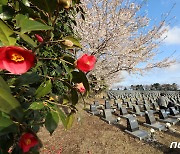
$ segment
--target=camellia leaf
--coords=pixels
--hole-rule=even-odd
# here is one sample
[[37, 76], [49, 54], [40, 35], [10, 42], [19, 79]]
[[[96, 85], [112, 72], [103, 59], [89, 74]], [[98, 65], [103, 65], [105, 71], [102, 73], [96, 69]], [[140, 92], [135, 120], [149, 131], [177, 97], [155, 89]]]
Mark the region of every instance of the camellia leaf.
[[27, 6], [31, 4], [28, 2], [27, 1], [27, 0], [24, 1], [26, 2], [20, 1], [19, 0], [19, 5], [21, 9], [20, 13], [23, 14], [28, 14], [28, 16], [33, 18], [34, 19], [39, 18], [40, 17], [38, 13], [39, 12], [37, 12], [33, 9], [32, 8], [32, 7]]
[[70, 62], [65, 64], [69, 67], [69, 68], [74, 70], [75, 68], [74, 64], [75, 60], [74, 58], [68, 55], [64, 55], [63, 58], [63, 60], [68, 61], [66, 62]]
[[59, 116], [61, 120], [64, 127], [66, 128], [66, 124], [67, 126], [66, 122], [66, 118], [67, 118], [63, 111], [59, 108], [57, 108], [57, 110], [59, 114]]
[[0, 0], [0, 5], [7, 5], [8, 1], [9, 0]]
[[0, 18], [3, 20], [8, 20], [12, 18], [15, 12], [14, 11], [12, 8], [12, 7], [5, 5], [1, 5], [0, 3]]
[[3, 22], [0, 18], [0, 40], [3, 44], [3, 45], [7, 46], [11, 45], [15, 45], [16, 41], [16, 39], [11, 36], [15, 33], [5, 24], [7, 23]]
[[78, 103], [78, 94], [76, 89], [74, 88], [71, 89], [71, 94], [72, 104], [75, 105]]
[[44, 106], [43, 102], [33, 102], [29, 107], [28, 109], [37, 110], [43, 109], [44, 107]]
[[33, 72], [30, 73], [30, 72], [27, 73], [20, 76], [16, 79], [15, 84], [17, 86], [27, 85], [35, 83], [39, 81], [40, 79], [39, 75], [37, 73]]
[[9, 87], [2, 77], [0, 75], [0, 87], [4, 89], [5, 90], [7, 90], [10, 94], [11, 91]]
[[65, 82], [62, 83], [67, 86], [71, 91], [71, 99], [72, 105], [76, 105], [78, 102], [78, 95], [77, 91], [74, 87], [70, 85]]
[[30, 4], [28, 0], [22, 0], [22, 3], [26, 6], [30, 7]]
[[52, 134], [57, 127], [59, 122], [59, 117], [58, 112], [57, 112], [52, 111], [48, 113], [45, 120], [45, 126], [47, 130], [48, 130], [51, 135], [52, 135]]
[[3, 135], [10, 133], [15, 132], [17, 131], [17, 127], [13, 122], [11, 119], [1, 116], [0, 117], [0, 136]]
[[21, 28], [21, 34], [28, 32], [34, 31], [45, 30], [49, 30], [53, 29], [53, 27], [49, 26], [34, 20], [28, 19], [28, 17], [24, 15], [20, 14], [18, 14], [17, 16], [16, 14], [16, 18], [15, 16], [17, 26]]
[[35, 0], [28, 0], [31, 2], [40, 9], [44, 10], [44, 11], [49, 13], [52, 14], [55, 10], [58, 4], [57, 5], [57, 0], [43, 0], [39, 1]]
[[67, 126], [66, 124], [66, 129], [67, 129], [71, 128], [74, 120], [74, 113], [72, 113], [69, 115], [68, 116], [66, 120]]
[[19, 34], [20, 37], [30, 45], [33, 47], [36, 47], [37, 45], [28, 35], [19, 33], [20, 32], [17, 32], [15, 33]]
[[22, 120], [23, 116], [23, 111], [20, 104], [8, 91], [1, 87], [0, 88], [0, 109], [1, 111], [6, 113], [14, 117], [18, 120]]
[[52, 86], [51, 80], [49, 80], [47, 81], [42, 83], [36, 91], [35, 93], [36, 97], [37, 98], [38, 98], [42, 97], [51, 92]]
[[62, 62], [63, 66], [68, 74], [69, 76], [70, 82], [72, 79], [72, 75], [70, 70], [69, 67], [68, 68], [66, 64], [63, 60]]

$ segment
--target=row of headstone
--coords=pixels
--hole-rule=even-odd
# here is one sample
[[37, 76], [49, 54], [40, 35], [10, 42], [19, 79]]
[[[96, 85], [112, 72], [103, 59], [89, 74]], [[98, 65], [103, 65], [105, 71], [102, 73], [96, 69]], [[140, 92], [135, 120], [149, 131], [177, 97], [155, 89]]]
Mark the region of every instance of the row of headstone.
[[[108, 123], [111, 124], [115, 124], [118, 122], [118, 118], [113, 117], [112, 113], [116, 108], [119, 113], [118, 115], [123, 118], [126, 118], [127, 120], [127, 128], [126, 132], [140, 139], [144, 139], [147, 133], [144, 132], [146, 131], [140, 130], [139, 131], [139, 126], [137, 120], [133, 115], [128, 113], [127, 109], [129, 109], [129, 108], [134, 112], [131, 112], [141, 116], [144, 115], [146, 120], [146, 121], [144, 124], [145, 126], [153, 128], [159, 130], [159, 131], [166, 130], [165, 124], [164, 124], [157, 122], [153, 114], [154, 113], [155, 113], [152, 109], [151, 111], [149, 104], [147, 104], [147, 102], [143, 105], [144, 107], [144, 111], [146, 112], [141, 112], [138, 105], [134, 104], [134, 105], [131, 104], [126, 102], [128, 107], [124, 106], [123, 101], [121, 101], [114, 99], [114, 103], [113, 106], [110, 104], [108, 100], [105, 100], [104, 108], [102, 114], [101, 113], [98, 109], [100, 105], [99, 104], [96, 100], [94, 103], [95, 104], [90, 105], [90, 110], [89, 112], [94, 115], [101, 115], [101, 119], [102, 119]], [[177, 111], [173, 106], [172, 108], [171, 106], [170, 111], [171, 118], [169, 117], [165, 111], [166, 110], [159, 110], [159, 117], [158, 121], [160, 121], [166, 123], [176, 124], [178, 121], [177, 117], [178, 119], [180, 116], [179, 111]], [[157, 104], [156, 103], [152, 101], [153, 104]], [[154, 109], [156, 106], [157, 105], [154, 105]]]

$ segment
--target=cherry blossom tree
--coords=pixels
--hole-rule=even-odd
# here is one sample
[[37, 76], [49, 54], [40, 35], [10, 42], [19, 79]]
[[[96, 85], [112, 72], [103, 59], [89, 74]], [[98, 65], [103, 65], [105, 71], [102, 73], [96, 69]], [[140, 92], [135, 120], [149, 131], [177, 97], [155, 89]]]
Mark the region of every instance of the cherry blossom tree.
[[81, 41], [83, 48], [91, 54], [97, 57], [96, 69], [89, 73], [89, 78], [97, 85], [93, 87], [97, 90], [103, 88], [102, 84], [103, 85], [109, 86], [113, 83], [118, 82], [122, 80], [121, 72], [126, 71], [130, 73], [143, 73], [153, 68], [161, 68], [166, 67], [176, 61], [171, 58], [167, 57], [158, 61], [154, 60], [159, 53], [158, 48], [162, 42], [167, 31], [167, 24], [169, 14], [163, 17], [162, 20], [150, 27], [150, 20], [145, 12], [142, 13], [141, 9], [145, 3], [144, 1], [120, 0], [84, 0], [82, 3], [82, 7], [86, 11], [85, 19], [79, 18], [77, 21], [77, 30], [82, 40]]

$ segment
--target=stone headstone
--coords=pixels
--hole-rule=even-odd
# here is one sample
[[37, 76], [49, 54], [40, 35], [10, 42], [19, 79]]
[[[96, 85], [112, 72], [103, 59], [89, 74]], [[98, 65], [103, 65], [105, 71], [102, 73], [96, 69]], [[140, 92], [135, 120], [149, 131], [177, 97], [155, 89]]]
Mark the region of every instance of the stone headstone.
[[113, 123], [117, 123], [117, 119], [112, 116], [111, 109], [104, 109], [103, 112], [103, 118], [102, 119], [110, 124]]
[[138, 105], [133, 105], [133, 110], [135, 113], [140, 114], [141, 113]]
[[131, 102], [129, 101], [127, 101], [127, 107], [132, 109], [133, 107]]
[[156, 122], [155, 118], [153, 114], [153, 111], [146, 111], [145, 114], [146, 123], [149, 124], [154, 124]]
[[163, 109], [161, 110], [159, 110], [159, 118], [162, 119], [166, 119], [168, 116], [165, 110]]
[[121, 107], [120, 110], [120, 115], [124, 115], [128, 114], [128, 113], [125, 107]]
[[117, 105], [118, 102], [119, 101], [115, 99], [114, 101], [114, 105]]
[[97, 111], [97, 108], [95, 104], [91, 104], [90, 107], [90, 111], [93, 112]]
[[111, 109], [111, 105], [110, 105], [109, 101], [105, 100], [105, 109]]
[[152, 103], [153, 106], [153, 110], [158, 110], [159, 107], [157, 103], [155, 102]]
[[98, 115], [99, 114], [99, 110], [97, 110], [97, 106], [95, 104], [91, 104], [90, 107], [90, 111], [89, 112], [94, 115]]
[[121, 103], [117, 103], [117, 108], [119, 111], [121, 107], [122, 109], [122, 104]]
[[127, 130], [133, 132], [139, 130], [139, 126], [137, 121], [136, 118], [131, 115], [132, 116], [128, 116], [127, 119]]
[[94, 105], [99, 106], [99, 102], [98, 101], [94, 101]]
[[171, 113], [169, 114], [174, 116], [180, 113], [173, 107], [171, 107], [169, 108], [170, 112]]
[[112, 117], [112, 114], [110, 109], [104, 109], [103, 112], [103, 117], [106, 119], [108, 119]]
[[144, 109], [145, 111], [149, 111], [150, 110], [150, 106], [148, 104], [144, 104]]

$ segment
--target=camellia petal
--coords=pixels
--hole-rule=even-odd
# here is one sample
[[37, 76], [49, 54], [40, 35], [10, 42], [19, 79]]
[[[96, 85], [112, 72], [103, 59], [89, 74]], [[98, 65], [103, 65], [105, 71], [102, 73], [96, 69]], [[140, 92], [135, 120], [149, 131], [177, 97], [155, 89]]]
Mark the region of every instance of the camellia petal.
[[38, 144], [38, 140], [37, 139], [33, 134], [29, 133], [25, 133], [20, 137], [19, 144], [20, 148], [24, 151], [22, 152], [27, 152], [31, 149], [29, 148], [36, 146]]
[[6, 56], [5, 51], [6, 51], [6, 47], [1, 47], [0, 50], [0, 69], [5, 69], [3, 64], [3, 60]]
[[1, 61], [0, 66], [1, 69], [4, 69], [12, 73], [13, 74], [22, 74], [27, 72], [30, 68], [34, 66], [35, 60], [35, 56], [32, 52], [31, 50], [27, 50], [21, 47], [11, 46], [6, 47], [0, 48], [0, 52], [3, 53], [0, 57]]
[[96, 60], [95, 56], [91, 55], [92, 56], [87, 56], [89, 55], [85, 54], [80, 58], [78, 59], [76, 63], [76, 67], [80, 70], [86, 73], [86, 72], [91, 71], [94, 67]]

